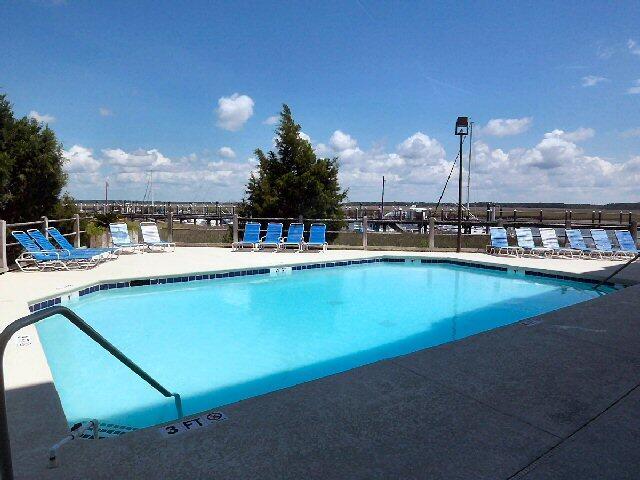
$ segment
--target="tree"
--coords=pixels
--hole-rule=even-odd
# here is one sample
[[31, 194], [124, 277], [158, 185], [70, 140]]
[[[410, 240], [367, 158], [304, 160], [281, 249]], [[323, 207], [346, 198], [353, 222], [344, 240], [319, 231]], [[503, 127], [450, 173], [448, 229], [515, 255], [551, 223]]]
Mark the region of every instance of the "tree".
[[342, 204], [348, 193], [341, 190], [338, 180], [338, 159], [318, 158], [309, 142], [300, 136], [301, 127], [293, 119], [290, 108], [285, 104], [280, 115], [280, 121], [276, 131], [275, 150], [265, 154], [261, 149], [256, 149], [255, 154], [259, 161], [258, 172], [250, 176], [246, 189], [246, 198], [243, 204], [243, 214], [261, 217], [295, 217], [302, 215], [307, 218], [343, 218]]
[[0, 218], [13, 222], [35, 220], [44, 215], [51, 215], [56, 207], [60, 193], [66, 183], [67, 177], [63, 169], [64, 160], [61, 146], [52, 130], [47, 126], [26, 117], [15, 119], [11, 105], [4, 94], [0, 94]]

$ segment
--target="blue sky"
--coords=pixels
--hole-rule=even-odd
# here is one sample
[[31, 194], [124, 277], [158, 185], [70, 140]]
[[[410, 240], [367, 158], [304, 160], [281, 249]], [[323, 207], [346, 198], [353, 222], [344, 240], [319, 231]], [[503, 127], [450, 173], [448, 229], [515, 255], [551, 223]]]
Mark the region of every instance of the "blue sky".
[[[101, 197], [106, 177], [114, 198], [143, 199], [149, 169], [155, 170], [155, 198], [181, 200], [239, 200], [253, 163], [252, 150], [271, 147], [274, 126], [268, 121], [286, 102], [319, 154], [341, 158], [341, 183], [350, 190], [351, 201], [378, 199], [380, 177], [387, 176], [388, 200], [436, 200], [458, 149], [452, 126], [457, 115], [469, 115], [475, 123], [471, 201], [640, 201], [640, 9], [637, 2], [581, 2], [579, 7], [566, 2], [376, 2], [369, 0], [334, 2], [157, 2], [19, 1], [9, 0], [0, 7], [0, 89], [8, 95], [18, 115], [30, 115], [49, 123], [63, 143], [70, 173], [69, 191], [79, 198]], [[453, 187], [444, 199], [454, 200]]]

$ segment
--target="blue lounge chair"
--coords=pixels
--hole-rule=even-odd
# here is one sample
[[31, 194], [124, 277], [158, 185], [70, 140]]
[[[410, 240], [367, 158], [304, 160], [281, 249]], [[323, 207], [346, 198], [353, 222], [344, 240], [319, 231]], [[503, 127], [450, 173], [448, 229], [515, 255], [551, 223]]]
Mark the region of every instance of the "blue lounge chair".
[[58, 245], [60, 249], [69, 251], [73, 253], [86, 253], [101, 254], [106, 257], [110, 258], [114, 258], [118, 256], [121, 250], [117, 248], [77, 248], [67, 240], [67, 238], [55, 227], [48, 227], [47, 230], [50, 236]]
[[490, 238], [491, 244], [487, 246], [487, 252], [493, 254], [506, 254], [508, 255], [513, 254], [517, 256], [523, 254], [523, 249], [518, 246], [510, 246], [508, 243], [506, 230], [502, 227], [490, 227]]
[[555, 228], [540, 228], [539, 230], [543, 246], [551, 250], [552, 251], [551, 255], [564, 256], [568, 256], [572, 258], [575, 255], [581, 255], [581, 251], [572, 249], [573, 248], [560, 247], [556, 233]]
[[295, 247], [299, 251], [301, 251], [303, 247], [303, 243], [304, 225], [301, 223], [291, 223], [288, 229], [287, 236], [281, 239], [281, 241], [279, 245], [279, 249], [285, 249], [288, 247]]
[[580, 257], [586, 257], [593, 258], [595, 257], [602, 258], [602, 253], [597, 250], [589, 248], [586, 244], [582, 235], [581, 231], [577, 229], [566, 229], [565, 232], [571, 248], [580, 252]]
[[119, 223], [110, 223], [109, 226], [111, 237], [111, 241], [114, 247], [118, 248], [122, 250], [129, 250], [133, 252], [139, 251], [144, 245], [139, 243], [131, 242], [131, 238], [129, 237], [128, 228], [126, 223], [121, 222]]
[[90, 252], [84, 252], [76, 253], [61, 249], [56, 249], [55, 247], [41, 231], [36, 229], [31, 229], [26, 232], [43, 251], [50, 251], [57, 252], [61, 260], [66, 261], [66, 260], [70, 261], [73, 266], [80, 268], [90, 268], [95, 266], [103, 260], [102, 254], [98, 254]]
[[43, 251], [27, 233], [22, 231], [13, 231], [12, 235], [19, 243], [25, 251], [20, 254], [15, 260], [17, 265], [21, 271], [35, 271], [58, 270], [60, 269], [69, 270], [67, 263], [61, 259], [58, 251]]
[[618, 249], [614, 249], [608, 237], [607, 232], [603, 229], [591, 229], [590, 231], [596, 247], [597, 251], [604, 255], [614, 258], [625, 255], [620, 253]]
[[161, 241], [159, 233], [156, 222], [141, 222], [140, 226], [143, 238], [143, 243], [151, 252], [154, 248], [159, 249], [162, 251], [166, 251], [170, 249], [175, 252], [175, 243], [171, 242]]
[[620, 253], [629, 256], [634, 256], [640, 253], [631, 234], [628, 230], [616, 230], [615, 233], [618, 243], [620, 247]]
[[309, 236], [309, 240], [306, 242], [304, 242], [303, 248], [307, 250], [310, 248], [321, 248], [323, 252], [327, 252], [326, 231], [326, 225], [322, 223], [315, 223], [310, 226]]
[[520, 247], [523, 249], [523, 254], [536, 255], [544, 257], [553, 253], [552, 249], [545, 247], [540, 247], [535, 245], [531, 228], [527, 227], [523, 227], [519, 228], [516, 228], [516, 233], [518, 245]]
[[257, 247], [260, 241], [260, 223], [256, 222], [247, 222], [244, 229], [243, 240], [232, 243], [232, 249], [237, 250], [241, 248], [248, 247], [253, 250], [257, 249]]
[[282, 235], [283, 223], [268, 223], [266, 235], [262, 237], [258, 245], [259, 249], [263, 249], [266, 247], [272, 247], [277, 250], [282, 240]]

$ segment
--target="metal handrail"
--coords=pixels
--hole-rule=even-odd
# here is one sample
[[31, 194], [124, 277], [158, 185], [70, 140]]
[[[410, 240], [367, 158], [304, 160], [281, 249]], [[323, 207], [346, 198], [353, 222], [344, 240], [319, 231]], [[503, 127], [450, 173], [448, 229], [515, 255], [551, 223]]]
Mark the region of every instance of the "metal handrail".
[[1, 391], [0, 400], [0, 472], [2, 480], [13, 480], [13, 472], [6, 405], [3, 360], [5, 349], [12, 336], [21, 329], [49, 317], [56, 315], [62, 315], [98, 344], [164, 396], [174, 398], [179, 419], [183, 416], [181, 397], [178, 393], [172, 393], [164, 387], [107, 340], [71, 310], [63, 306], [56, 306], [38, 311], [17, 320], [8, 325], [0, 334], [0, 387]]
[[603, 280], [598, 283], [593, 289], [596, 290], [600, 287], [605, 284], [621, 271], [627, 267], [640, 258], [640, 253], [637, 253], [637, 254], [617, 269], [611, 274]]

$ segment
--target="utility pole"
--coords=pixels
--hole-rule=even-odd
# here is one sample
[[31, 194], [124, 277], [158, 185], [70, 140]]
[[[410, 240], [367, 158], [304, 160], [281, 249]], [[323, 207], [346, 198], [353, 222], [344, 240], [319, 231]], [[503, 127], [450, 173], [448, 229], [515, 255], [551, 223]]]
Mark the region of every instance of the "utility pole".
[[153, 170], [151, 170], [150, 173], [150, 187], [151, 193], [150, 191], [151, 198], [151, 202], [152, 210], [155, 205], [154, 199], [153, 180]]
[[105, 215], [107, 213], [108, 197], [108, 188], [109, 184], [108, 183], [108, 179], [106, 179], [105, 182], [105, 198], [104, 207], [104, 211]]
[[470, 217], [470, 182], [471, 168], [472, 146], [472, 138], [473, 126], [474, 122], [470, 122], [469, 139], [469, 149], [468, 160], [467, 183], [467, 213]]
[[385, 182], [385, 178], [383, 175], [382, 180], [382, 187], [381, 206], [381, 219], [384, 219], [384, 200]]

